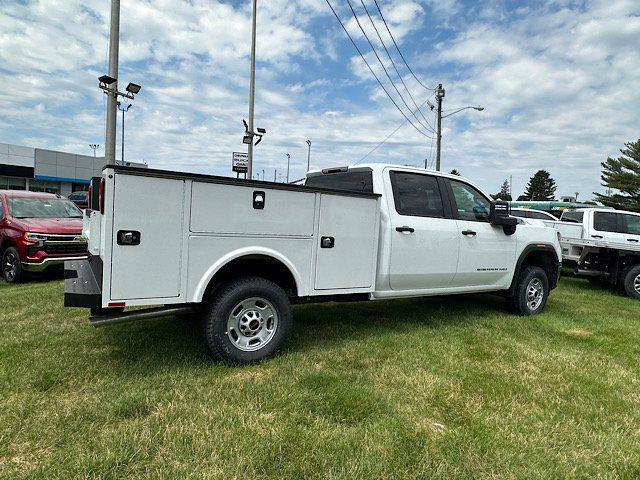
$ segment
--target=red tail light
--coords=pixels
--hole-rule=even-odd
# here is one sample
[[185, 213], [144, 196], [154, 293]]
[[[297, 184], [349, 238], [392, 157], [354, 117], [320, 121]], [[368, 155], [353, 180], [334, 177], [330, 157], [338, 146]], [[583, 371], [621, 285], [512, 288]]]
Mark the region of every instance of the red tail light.
[[105, 180], [103, 177], [100, 182], [99, 189], [99, 206], [100, 214], [104, 214], [104, 209], [105, 189]]

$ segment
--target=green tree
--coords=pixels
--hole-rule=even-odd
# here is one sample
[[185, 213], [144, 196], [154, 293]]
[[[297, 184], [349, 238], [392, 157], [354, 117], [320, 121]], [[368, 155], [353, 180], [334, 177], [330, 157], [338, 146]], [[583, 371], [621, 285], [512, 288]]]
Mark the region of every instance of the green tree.
[[539, 170], [535, 175], [531, 177], [527, 185], [524, 195], [527, 200], [544, 201], [551, 201], [555, 199], [555, 192], [557, 187], [555, 182], [546, 170]]
[[509, 201], [513, 200], [509, 192], [510, 188], [510, 186], [508, 180], [505, 180], [502, 185], [500, 192], [496, 194], [492, 195], [495, 200], [500, 200]]
[[625, 143], [626, 148], [619, 151], [623, 154], [616, 159], [611, 158], [607, 158], [606, 162], [601, 163], [603, 169], [601, 177], [603, 186], [619, 192], [606, 195], [595, 193], [596, 199], [604, 205], [619, 209], [640, 212], [640, 138], [635, 142]]

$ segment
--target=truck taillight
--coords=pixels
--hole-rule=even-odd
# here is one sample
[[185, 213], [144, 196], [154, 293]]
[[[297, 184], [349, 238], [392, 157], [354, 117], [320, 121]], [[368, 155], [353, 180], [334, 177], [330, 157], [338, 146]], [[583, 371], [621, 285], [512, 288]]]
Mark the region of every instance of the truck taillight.
[[92, 198], [93, 186], [90, 184], [87, 195], [87, 209], [90, 210], [92, 209]]
[[99, 185], [99, 206], [100, 214], [104, 214], [104, 208], [105, 188], [105, 180], [106, 179], [102, 178]]

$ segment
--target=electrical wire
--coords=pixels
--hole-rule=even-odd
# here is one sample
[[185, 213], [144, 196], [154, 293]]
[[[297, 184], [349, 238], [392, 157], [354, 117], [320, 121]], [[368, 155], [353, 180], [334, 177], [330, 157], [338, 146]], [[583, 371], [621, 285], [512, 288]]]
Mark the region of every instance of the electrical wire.
[[433, 133], [435, 131], [434, 127], [431, 125], [418, 105], [406, 84], [403, 77], [400, 73], [398, 68], [389, 51], [377, 27], [364, 2], [364, 0], [359, 0], [363, 7], [376, 34], [382, 45], [398, 77], [403, 85], [413, 104]]
[[344, 31], [357, 51], [364, 62], [383, 90], [395, 106], [400, 112], [407, 121], [421, 134], [426, 137], [430, 136], [424, 132], [414, 124], [399, 106], [391, 96], [371, 67], [358, 46], [349, 33], [346, 28], [342, 21], [331, 4], [329, 0], [324, 0], [328, 5]]
[[[390, 75], [384, 63], [383, 63], [374, 46], [363, 27], [352, 5], [350, 0], [346, 0], [348, 5], [357, 24], [363, 34], [375, 56], [382, 67], [385, 74], [406, 108], [411, 112], [411, 108], [406, 101], [404, 97], [399, 90]], [[433, 127], [427, 126], [423, 124], [414, 112], [412, 114], [421, 127], [427, 130], [432, 132], [434, 131]]]
[[423, 84], [421, 80], [418, 78], [409, 65], [407, 61], [401, 51], [383, 15], [377, 0], [374, 0], [376, 6], [382, 20], [398, 52], [404, 63], [412, 75], [415, 79], [424, 89], [429, 90], [435, 90], [436, 87], [429, 87]]

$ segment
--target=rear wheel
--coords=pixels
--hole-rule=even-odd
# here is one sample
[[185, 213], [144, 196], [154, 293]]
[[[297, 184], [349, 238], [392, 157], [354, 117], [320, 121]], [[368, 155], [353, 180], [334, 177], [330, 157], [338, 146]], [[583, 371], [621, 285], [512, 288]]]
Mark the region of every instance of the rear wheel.
[[627, 270], [623, 279], [623, 282], [625, 293], [630, 297], [637, 300], [640, 300], [640, 264], [634, 266]]
[[4, 252], [2, 256], [2, 275], [8, 283], [18, 283], [23, 280], [24, 274], [17, 249], [14, 247], [9, 247]]
[[535, 266], [526, 266], [520, 273], [513, 297], [510, 298], [510, 305], [513, 311], [518, 314], [524, 316], [531, 316], [536, 315], [544, 309], [549, 293], [549, 287], [548, 278], [545, 272], [542, 268]]
[[229, 364], [239, 364], [254, 363], [276, 354], [281, 348], [292, 330], [292, 320], [291, 307], [286, 293], [275, 283], [259, 277], [251, 277], [234, 280], [220, 288], [209, 303], [203, 314], [205, 340], [210, 351], [215, 357]]

